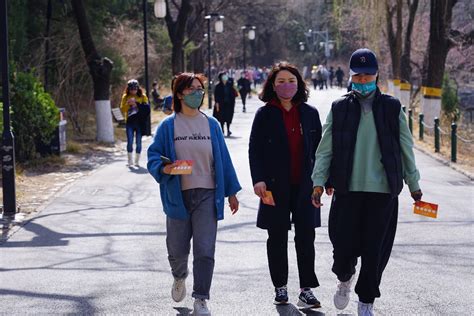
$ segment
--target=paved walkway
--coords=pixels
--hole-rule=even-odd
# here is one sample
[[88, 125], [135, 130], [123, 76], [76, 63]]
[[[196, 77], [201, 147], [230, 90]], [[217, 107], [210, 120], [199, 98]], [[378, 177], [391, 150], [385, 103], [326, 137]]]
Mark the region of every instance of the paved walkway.
[[[35, 314], [124, 314], [187, 315], [192, 312], [192, 299], [188, 296], [182, 303], [174, 303], [170, 297], [171, 276], [169, 272], [165, 242], [165, 218], [161, 208], [158, 186], [144, 168], [129, 172], [124, 157], [69, 186], [39, 214], [0, 247], [0, 314], [10, 315]], [[383, 297], [376, 301], [375, 310], [379, 315], [411, 315], [415, 314], [458, 315], [470, 315], [474, 309], [473, 244], [473, 181], [417, 151], [417, 160], [422, 176], [421, 184], [426, 200], [439, 203], [440, 207], [438, 220], [421, 217], [411, 212], [411, 200], [406, 190], [401, 194], [399, 224], [392, 256], [385, 273], [381, 289]], [[276, 307], [272, 304], [273, 292], [266, 261], [265, 232], [255, 227], [256, 209], [258, 202], [251, 185], [247, 154], [248, 138], [254, 113], [260, 104], [255, 97], [249, 101], [248, 113], [242, 113], [238, 102], [232, 137], [227, 140], [243, 189], [238, 195], [242, 208], [234, 217], [226, 210], [226, 219], [219, 223], [215, 273], [209, 306], [214, 315], [299, 315], [303, 314], [336, 315], [337, 311], [332, 304], [332, 297], [335, 287], [335, 276], [330, 272], [332, 251], [327, 232], [328, 198], [322, 211], [323, 227], [317, 229], [316, 252], [316, 269], [321, 285], [315, 292], [323, 307], [316, 311], [298, 311], [294, 305]], [[328, 113], [331, 101], [341, 94], [342, 90], [314, 91], [309, 103], [318, 107], [323, 119]], [[291, 303], [296, 304], [298, 287], [294, 242], [289, 243], [290, 272], [289, 291]], [[356, 299], [354, 295], [344, 315], [356, 314]], [[188, 278], [188, 290], [192, 287], [192, 278]]]

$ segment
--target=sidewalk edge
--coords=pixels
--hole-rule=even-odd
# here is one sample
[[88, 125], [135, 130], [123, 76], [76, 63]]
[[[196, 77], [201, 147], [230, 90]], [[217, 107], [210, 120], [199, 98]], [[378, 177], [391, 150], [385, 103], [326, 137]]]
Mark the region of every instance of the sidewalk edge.
[[461, 168], [455, 163], [454, 163], [443, 157], [436, 155], [433, 153], [416, 145], [415, 144], [415, 149], [427, 155], [437, 161], [445, 165], [467, 177], [470, 181], [474, 181], [474, 174], [471, 173]]

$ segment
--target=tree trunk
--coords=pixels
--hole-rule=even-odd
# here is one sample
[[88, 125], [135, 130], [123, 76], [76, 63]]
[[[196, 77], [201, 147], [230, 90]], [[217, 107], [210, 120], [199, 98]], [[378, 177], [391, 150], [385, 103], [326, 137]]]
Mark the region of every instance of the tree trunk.
[[71, 0], [72, 5], [77, 21], [81, 42], [85, 56], [86, 61], [93, 81], [94, 96], [96, 111], [97, 140], [105, 142], [114, 142], [114, 137], [111, 112], [110, 103], [110, 77], [113, 66], [113, 62], [106, 57], [102, 58], [98, 53], [95, 47], [90, 30], [84, 6], [83, 0]]
[[191, 66], [190, 68], [196, 73], [204, 73], [204, 59], [203, 48], [202, 46], [192, 52], [190, 56], [191, 62]]
[[449, 36], [451, 28], [452, 14], [452, 10], [457, 1], [458, 0], [431, 0], [430, 17], [430, 32], [428, 44], [428, 52], [425, 56], [424, 65], [424, 70], [422, 82], [423, 86], [438, 88], [442, 88], [442, 81], [445, 69], [445, 63], [448, 52], [454, 46], [454, 42]]
[[411, 63], [410, 58], [411, 60], [411, 37], [414, 23], [418, 6], [419, 0], [408, 0], [407, 2], [409, 11], [409, 15], [406, 30], [404, 44], [403, 53], [401, 57], [401, 79], [407, 82], [411, 82], [411, 76], [412, 70]]
[[[388, 42], [390, 50], [392, 65], [392, 79], [400, 79], [400, 66], [402, 50], [402, 4], [403, 6], [402, 0], [396, 0], [396, 3], [394, 7], [390, 7], [390, 0], [386, 0], [386, 12], [387, 32]], [[393, 25], [393, 16], [396, 11], [396, 24], [397, 28], [395, 32]]]
[[165, 19], [167, 25], [169, 36], [171, 40], [172, 44], [172, 69], [173, 75], [184, 71], [183, 56], [183, 44], [185, 36], [186, 26], [188, 18], [192, 12], [192, 8], [190, 0], [181, 0], [181, 5], [178, 10], [177, 20], [174, 22], [170, 12], [170, 5], [172, 5], [169, 0], [166, 0], [167, 8], [167, 13]]

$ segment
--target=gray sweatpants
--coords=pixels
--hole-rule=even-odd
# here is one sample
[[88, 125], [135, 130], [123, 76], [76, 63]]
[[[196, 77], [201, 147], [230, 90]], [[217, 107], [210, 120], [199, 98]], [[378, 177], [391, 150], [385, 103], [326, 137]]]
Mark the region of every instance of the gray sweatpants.
[[173, 276], [178, 279], [187, 277], [188, 273], [188, 258], [190, 251], [190, 240], [193, 239], [193, 271], [194, 283], [192, 297], [203, 299], [209, 299], [209, 294], [213, 275], [215, 247], [217, 228], [217, 222], [215, 202], [215, 190], [211, 189], [201, 189], [199, 188], [182, 191], [183, 198], [185, 206], [190, 216], [187, 220], [180, 220], [167, 217], [167, 236], [166, 240], [168, 252], [168, 257]]

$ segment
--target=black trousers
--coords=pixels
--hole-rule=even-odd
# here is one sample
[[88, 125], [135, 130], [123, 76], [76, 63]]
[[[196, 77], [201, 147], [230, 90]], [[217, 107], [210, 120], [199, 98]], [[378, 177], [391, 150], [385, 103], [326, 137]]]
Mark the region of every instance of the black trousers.
[[247, 93], [243, 92], [240, 92], [241, 99], [243, 104], [244, 109], [246, 105], [246, 99]]
[[[294, 239], [297, 256], [297, 260], [300, 288], [314, 288], [320, 286], [314, 270], [315, 252], [314, 246], [315, 234], [315, 229], [310, 225], [301, 217], [293, 216], [294, 220], [295, 235]], [[286, 225], [280, 225], [280, 227], [268, 229], [267, 252], [270, 274], [274, 287], [279, 287], [287, 285], [288, 277], [288, 229]], [[290, 193], [290, 212], [293, 214], [299, 210], [296, 209], [299, 190], [299, 186], [293, 186]]]
[[382, 274], [389, 260], [395, 236], [398, 216], [398, 197], [393, 198], [390, 194], [363, 192], [350, 192], [344, 195], [334, 195], [329, 216], [329, 236], [333, 246], [333, 257], [334, 261], [332, 269], [340, 281], [347, 281], [355, 272], [358, 257], [361, 257], [361, 267], [355, 290], [361, 302], [366, 303], [373, 303], [376, 297], [380, 297], [379, 286], [381, 282]]

